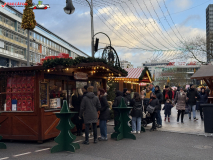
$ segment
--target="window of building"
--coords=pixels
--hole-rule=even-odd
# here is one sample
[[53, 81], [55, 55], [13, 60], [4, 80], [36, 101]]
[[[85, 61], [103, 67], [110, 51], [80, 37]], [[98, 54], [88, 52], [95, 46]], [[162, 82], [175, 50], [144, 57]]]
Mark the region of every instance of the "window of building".
[[5, 66], [9, 67], [9, 59], [7, 58], [0, 57], [0, 66]]
[[11, 67], [19, 66], [18, 65], [18, 61], [12, 60], [11, 58]]

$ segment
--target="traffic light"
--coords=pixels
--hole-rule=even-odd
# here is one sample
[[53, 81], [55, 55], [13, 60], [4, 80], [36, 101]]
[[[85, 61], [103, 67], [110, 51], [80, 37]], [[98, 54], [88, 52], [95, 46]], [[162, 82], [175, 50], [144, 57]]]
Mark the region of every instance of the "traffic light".
[[98, 46], [99, 40], [100, 39], [96, 38], [95, 46], [94, 47], [94, 51], [97, 52], [98, 50]]

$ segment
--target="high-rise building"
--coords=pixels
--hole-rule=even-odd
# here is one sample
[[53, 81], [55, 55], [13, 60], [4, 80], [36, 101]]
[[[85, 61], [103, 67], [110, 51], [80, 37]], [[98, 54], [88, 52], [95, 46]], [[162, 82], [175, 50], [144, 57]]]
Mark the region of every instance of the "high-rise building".
[[[7, 5], [4, 7], [0, 7], [0, 67], [6, 67], [25, 66], [27, 63], [27, 57], [26, 53], [27, 47], [27, 31], [21, 28], [22, 16], [23, 14], [17, 10], [13, 7]], [[40, 62], [40, 59], [49, 56], [55, 56], [61, 53], [65, 53], [69, 54], [73, 58], [80, 56], [88, 57], [88, 55], [61, 38], [39, 24], [37, 22], [37, 25], [33, 31], [30, 31], [30, 63], [33, 64]], [[0, 0], [0, 5], [2, 5], [6, 2]]]
[[122, 67], [123, 69], [126, 68], [133, 68], [135, 67], [131, 64], [132, 63], [125, 60], [123, 60], [121, 61], [120, 62], [121, 69]]
[[206, 44], [207, 48], [206, 48], [207, 50], [207, 62], [209, 62], [213, 61], [213, 4], [210, 4], [206, 9], [206, 38], [207, 46]]

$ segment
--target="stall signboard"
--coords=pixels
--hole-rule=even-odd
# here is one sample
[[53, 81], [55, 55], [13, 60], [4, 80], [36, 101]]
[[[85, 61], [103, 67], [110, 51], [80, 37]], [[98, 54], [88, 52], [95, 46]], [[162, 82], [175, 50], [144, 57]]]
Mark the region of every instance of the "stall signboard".
[[74, 74], [74, 78], [78, 80], [88, 80], [88, 74], [87, 73], [79, 72], [75, 72]]
[[76, 88], [82, 88], [87, 85], [87, 82], [84, 82], [76, 81]]

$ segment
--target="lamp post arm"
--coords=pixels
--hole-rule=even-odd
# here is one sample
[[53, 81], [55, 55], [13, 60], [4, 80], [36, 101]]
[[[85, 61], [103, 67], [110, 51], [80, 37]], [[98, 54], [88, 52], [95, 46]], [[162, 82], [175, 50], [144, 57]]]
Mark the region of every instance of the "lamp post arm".
[[110, 48], [111, 46], [111, 41], [108, 35], [102, 32], [100, 32], [96, 33], [93, 37], [93, 38], [98, 34], [103, 34], [107, 36], [110, 42]]
[[86, 1], [89, 5], [91, 11], [92, 9], [90, 2], [87, 0]]

